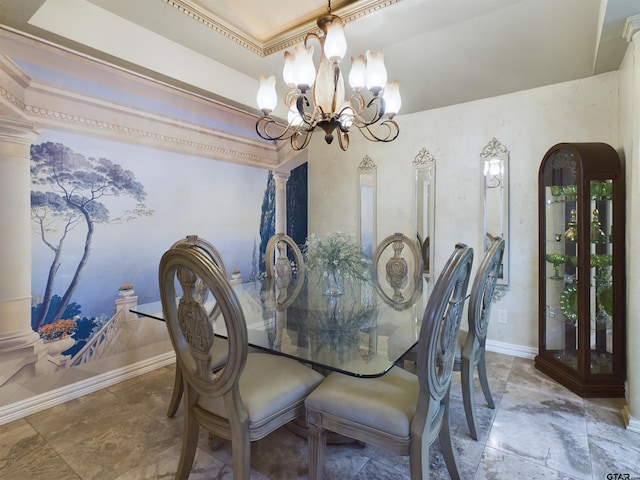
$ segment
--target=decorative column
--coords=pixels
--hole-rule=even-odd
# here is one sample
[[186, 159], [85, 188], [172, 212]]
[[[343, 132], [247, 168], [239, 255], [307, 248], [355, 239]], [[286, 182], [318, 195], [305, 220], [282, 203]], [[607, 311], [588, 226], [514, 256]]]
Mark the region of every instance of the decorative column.
[[[627, 196], [626, 215], [627, 300], [627, 389], [626, 394], [627, 404], [622, 413], [627, 430], [640, 433], [640, 348], [640, 281], [640, 259], [637, 254], [637, 249], [640, 245], [640, 153], [640, 15], [627, 18], [623, 35], [631, 45], [631, 82], [629, 96], [625, 101], [630, 107], [629, 119], [631, 124], [620, 134], [622, 143], [625, 148], [626, 192]], [[629, 132], [629, 138], [625, 138], [624, 132]]]
[[279, 173], [275, 172], [273, 175], [276, 187], [275, 196], [276, 216], [275, 233], [286, 233], [286, 183], [291, 174], [287, 173]]
[[31, 377], [45, 367], [47, 350], [37, 334], [31, 329], [31, 257], [30, 180], [30, 145], [37, 137], [34, 125], [30, 123], [0, 118], [0, 230], [2, 234], [0, 245], [0, 386], [6, 383]]

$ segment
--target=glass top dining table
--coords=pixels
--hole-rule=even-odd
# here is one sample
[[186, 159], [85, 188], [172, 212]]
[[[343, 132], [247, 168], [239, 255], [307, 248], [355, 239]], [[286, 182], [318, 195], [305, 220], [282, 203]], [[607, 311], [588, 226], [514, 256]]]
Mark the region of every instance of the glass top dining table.
[[[242, 308], [247, 328], [249, 346], [255, 349], [296, 359], [326, 371], [335, 371], [358, 377], [376, 377], [384, 374], [417, 344], [421, 323], [430, 292], [428, 279], [409, 280], [410, 286], [399, 290], [371, 281], [346, 282], [340, 295], [324, 295], [320, 284], [307, 280], [278, 289], [274, 281], [264, 280], [232, 285]], [[161, 302], [157, 301], [129, 308], [132, 313], [164, 321]], [[215, 300], [205, 300], [205, 306], [212, 314], [215, 336], [225, 338], [226, 332], [223, 319], [215, 315]]]

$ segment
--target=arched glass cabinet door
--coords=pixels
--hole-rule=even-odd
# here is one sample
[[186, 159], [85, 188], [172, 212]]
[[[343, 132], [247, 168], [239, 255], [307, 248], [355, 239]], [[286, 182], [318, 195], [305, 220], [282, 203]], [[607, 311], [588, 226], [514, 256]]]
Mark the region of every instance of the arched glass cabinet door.
[[509, 150], [494, 137], [484, 148], [480, 154], [483, 176], [483, 189], [484, 219], [483, 223], [484, 251], [488, 249], [492, 242], [494, 237], [502, 237], [505, 241], [505, 248], [501, 265], [499, 269], [496, 289], [494, 299], [498, 300], [508, 291], [509, 281], [509, 161]]
[[376, 176], [377, 168], [375, 163], [367, 154], [360, 163], [358, 167], [358, 191], [359, 213], [359, 236], [360, 244], [364, 254], [371, 259], [376, 246], [377, 226], [377, 187]]
[[539, 353], [535, 360], [536, 367], [582, 397], [619, 397], [624, 395], [626, 326], [625, 311], [625, 184], [618, 153], [605, 143], [561, 143], [551, 148], [543, 158], [539, 173]]
[[424, 147], [415, 157], [412, 163], [415, 168], [414, 199], [414, 230], [416, 233], [416, 241], [422, 256], [423, 264], [423, 276], [427, 278], [433, 278], [434, 273], [435, 225], [435, 185], [436, 167], [434, 157]]

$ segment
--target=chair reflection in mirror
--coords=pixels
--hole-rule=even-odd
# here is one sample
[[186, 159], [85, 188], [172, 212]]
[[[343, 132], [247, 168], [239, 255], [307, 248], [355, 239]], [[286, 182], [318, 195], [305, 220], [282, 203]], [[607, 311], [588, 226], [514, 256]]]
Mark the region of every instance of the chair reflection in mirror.
[[410, 458], [411, 480], [429, 479], [429, 447], [438, 437], [450, 478], [460, 479], [453, 448], [449, 422], [449, 393], [455, 354], [456, 340], [464, 307], [473, 258], [473, 249], [458, 243], [437, 281], [424, 313], [418, 344], [417, 375], [395, 366], [382, 376], [374, 378], [356, 378], [333, 371], [306, 399], [309, 455], [309, 479], [314, 480], [323, 479], [325, 448], [328, 431], [335, 432], [363, 442], [372, 444]]
[[474, 371], [477, 369], [481, 387], [489, 408], [493, 409], [494, 405], [488, 381], [485, 359], [485, 347], [491, 308], [493, 301], [506, 242], [501, 237], [494, 237], [475, 275], [471, 291], [468, 312], [468, 332], [461, 330], [458, 339], [458, 345], [454, 370], [461, 371], [461, 381], [465, 413], [471, 437], [478, 440], [478, 431], [474, 398]]
[[[281, 356], [249, 352], [247, 327], [240, 303], [228, 280], [208, 255], [188, 244], [180, 243], [163, 254], [159, 267], [159, 283], [164, 316], [179, 367], [182, 372], [185, 390], [183, 439], [179, 463], [176, 474], [177, 479], [188, 479], [194, 460], [201, 425], [213, 436], [231, 441], [232, 447], [233, 479], [249, 480], [250, 474], [251, 442], [262, 438], [295, 418], [304, 414], [304, 399], [322, 380], [322, 375], [300, 362]], [[219, 321], [223, 321], [227, 331], [226, 353], [223, 367], [215, 370], [213, 353], [221, 339], [215, 336], [215, 325], [205, 308], [193, 294], [198, 277], [204, 284], [220, 309]], [[178, 302], [176, 282], [182, 287], [182, 296]]]
[[304, 282], [305, 270], [304, 258], [299, 247], [291, 237], [283, 233], [277, 233], [270, 238], [265, 249], [265, 267], [267, 278], [267, 295], [273, 296], [269, 300], [275, 303], [277, 307], [282, 308], [290, 305], [300, 291]]
[[417, 240], [420, 250], [422, 257], [424, 272], [427, 276], [430, 272], [430, 237], [428, 236], [423, 240], [418, 232], [417, 235]]
[[[423, 283], [422, 279], [423, 267], [422, 256], [415, 242], [402, 233], [395, 233], [388, 236], [378, 244], [372, 259], [372, 271], [377, 290], [385, 302], [397, 309], [403, 309], [414, 304], [417, 298], [421, 294]], [[409, 261], [402, 255], [406, 247], [409, 253]], [[380, 271], [381, 263], [384, 263], [384, 273]]]

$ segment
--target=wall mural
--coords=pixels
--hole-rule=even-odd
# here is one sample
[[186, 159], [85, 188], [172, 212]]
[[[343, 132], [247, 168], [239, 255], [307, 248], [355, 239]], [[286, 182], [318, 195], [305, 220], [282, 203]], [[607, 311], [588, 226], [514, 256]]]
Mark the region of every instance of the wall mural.
[[[33, 378], [16, 380], [22, 389], [38, 394], [44, 389], [63, 386], [64, 382], [39, 382], [37, 376], [58, 374], [61, 379], [65, 369], [77, 368], [74, 359], [114, 317], [117, 300], [135, 294], [140, 304], [159, 300], [157, 269], [160, 257], [175, 241], [195, 233], [213, 243], [223, 255], [228, 271], [244, 281], [260, 274], [259, 260], [264, 211], [269, 208], [271, 172], [258, 168], [238, 165], [63, 132], [43, 130], [31, 149], [32, 287], [32, 327], [50, 347], [45, 368], [36, 368]], [[164, 323], [135, 317], [126, 326], [127, 334], [115, 335], [90, 361], [96, 363], [86, 370], [94, 375], [146, 356], [150, 358], [172, 351]], [[10, 382], [0, 386], [0, 406], [23, 399], [16, 397]], [[65, 338], [64, 346], [53, 349], [53, 342]], [[119, 359], [110, 363], [110, 357]]]

